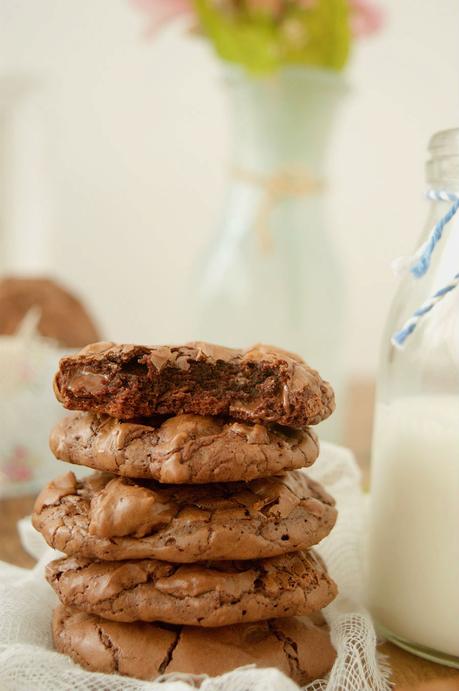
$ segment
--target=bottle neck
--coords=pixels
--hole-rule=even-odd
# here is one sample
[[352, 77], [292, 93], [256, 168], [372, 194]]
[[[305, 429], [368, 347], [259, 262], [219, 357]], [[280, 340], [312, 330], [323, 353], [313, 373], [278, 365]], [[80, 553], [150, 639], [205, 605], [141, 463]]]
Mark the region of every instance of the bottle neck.
[[430, 157], [426, 165], [426, 178], [431, 187], [435, 189], [446, 189], [444, 190], [459, 192], [459, 128], [439, 132], [433, 135], [429, 143], [428, 150]]
[[[430, 235], [434, 227], [452, 208], [456, 200], [459, 200], [459, 180], [443, 178], [435, 179], [431, 178], [427, 180], [426, 195], [428, 199], [428, 206], [426, 223], [423, 229], [421, 239], [424, 240]], [[442, 235], [446, 235], [455, 226], [459, 216], [458, 210], [451, 219], [447, 218]]]
[[251, 76], [241, 70], [234, 68], [226, 71], [226, 80], [231, 104], [233, 137], [233, 166], [259, 172], [272, 172], [290, 167], [305, 168], [317, 175], [323, 175], [326, 152], [338, 107], [348, 90], [341, 76], [331, 71], [306, 68], [288, 68], [270, 77]]
[[459, 196], [459, 177], [455, 178], [454, 175], [445, 175], [446, 170], [439, 170], [439, 166], [445, 166], [450, 164], [450, 162], [429, 161], [427, 164], [427, 190], [442, 191]]
[[[430, 265], [426, 277], [423, 290], [432, 293], [446, 285], [459, 270], [459, 210], [453, 217], [447, 221], [442, 230], [441, 239], [436, 246], [431, 258]], [[446, 192], [452, 196], [452, 200], [446, 199], [430, 199], [426, 222], [418, 246], [425, 242], [431, 237], [432, 231], [436, 225], [452, 209], [455, 195], [459, 198], [459, 185], [450, 180], [439, 180], [437, 184], [429, 186], [429, 190]]]
[[[429, 191], [436, 194], [429, 195], [431, 200], [427, 220], [423, 234], [423, 241], [429, 238], [435, 226], [443, 218], [446, 223], [441, 230], [441, 240], [435, 248], [431, 263], [431, 280], [435, 280], [435, 276], [438, 272], [453, 275], [459, 270], [459, 265], [454, 266], [459, 260], [459, 212], [453, 213], [454, 209], [453, 204], [459, 197], [459, 128], [436, 132], [429, 141], [428, 151], [430, 157], [426, 164], [426, 177]], [[443, 193], [445, 198], [437, 198]]]

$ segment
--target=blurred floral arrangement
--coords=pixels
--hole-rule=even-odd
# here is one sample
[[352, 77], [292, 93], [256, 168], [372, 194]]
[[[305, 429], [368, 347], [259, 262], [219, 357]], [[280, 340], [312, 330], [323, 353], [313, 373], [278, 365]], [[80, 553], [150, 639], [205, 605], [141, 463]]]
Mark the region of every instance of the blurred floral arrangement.
[[149, 15], [150, 31], [155, 31], [167, 22], [185, 17], [194, 31], [208, 38], [221, 58], [227, 61], [242, 65], [250, 72], [261, 73], [272, 72], [283, 66], [297, 64], [340, 70], [347, 64], [352, 40], [378, 31], [382, 23], [382, 11], [368, 0], [131, 0], [132, 4]]

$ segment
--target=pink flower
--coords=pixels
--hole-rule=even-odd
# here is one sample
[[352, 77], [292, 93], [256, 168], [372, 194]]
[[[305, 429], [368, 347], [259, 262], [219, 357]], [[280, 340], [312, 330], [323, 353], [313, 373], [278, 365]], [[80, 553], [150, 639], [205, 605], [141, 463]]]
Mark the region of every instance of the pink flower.
[[150, 25], [148, 29], [148, 33], [153, 33], [164, 24], [183, 16], [189, 17], [194, 15], [192, 3], [192, 0], [130, 0], [132, 5], [149, 16], [150, 20]]
[[[131, 4], [139, 10], [148, 15], [150, 22], [148, 33], [153, 33], [166, 23], [181, 17], [196, 18], [193, 6], [193, 0], [130, 0]], [[348, 0], [350, 15], [351, 30], [354, 37], [366, 36], [376, 32], [380, 29], [383, 23], [383, 12], [369, 0]], [[255, 11], [265, 12], [274, 18], [280, 17], [287, 4], [286, 0], [245, 0], [245, 4], [248, 9]], [[239, 6], [240, 0], [214, 0], [215, 4], [223, 11], [231, 9], [236, 10]], [[319, 0], [296, 0], [297, 6], [303, 9], [309, 10], [316, 7]]]
[[380, 30], [383, 23], [383, 12], [376, 6], [367, 0], [348, 0], [350, 9], [350, 14], [351, 30], [354, 37], [368, 36]]

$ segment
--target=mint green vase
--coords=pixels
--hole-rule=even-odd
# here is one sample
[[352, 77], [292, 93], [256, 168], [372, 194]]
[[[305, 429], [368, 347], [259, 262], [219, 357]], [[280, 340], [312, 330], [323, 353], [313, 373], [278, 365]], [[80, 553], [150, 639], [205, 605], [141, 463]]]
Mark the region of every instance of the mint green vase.
[[345, 382], [345, 288], [343, 274], [332, 231], [327, 225], [327, 200], [330, 184], [326, 168], [326, 157], [338, 110], [347, 89], [342, 77], [331, 71], [298, 67], [286, 69], [271, 77], [252, 77], [237, 69], [228, 70], [226, 77], [233, 118], [233, 145], [228, 194], [215, 234], [196, 267], [191, 287], [194, 307], [194, 334], [196, 338], [233, 346], [247, 346], [257, 342], [270, 343], [298, 353], [334, 385], [337, 398], [337, 413], [320, 428], [321, 436], [337, 441], [341, 438], [342, 401]]

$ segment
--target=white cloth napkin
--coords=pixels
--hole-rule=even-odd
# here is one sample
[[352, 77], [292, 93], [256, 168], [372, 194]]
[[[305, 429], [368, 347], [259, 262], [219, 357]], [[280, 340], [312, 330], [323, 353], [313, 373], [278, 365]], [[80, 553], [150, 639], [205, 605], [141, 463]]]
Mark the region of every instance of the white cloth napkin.
[[[44, 565], [57, 556], [33, 529], [28, 518], [18, 524], [24, 547], [39, 560], [33, 570], [22, 569], [0, 562], [0, 688], [4, 691], [138, 691], [185, 691], [196, 686], [197, 679], [186, 675], [167, 675], [165, 682], [146, 682], [115, 675], [98, 674], [85, 671], [67, 657], [53, 650], [50, 627], [52, 610], [58, 599], [43, 578]], [[339, 596], [323, 611], [330, 625], [332, 641], [337, 651], [337, 658], [328, 679], [316, 681], [306, 687], [308, 691], [390, 691], [389, 669], [385, 660], [377, 654], [375, 632], [369, 615], [363, 607], [362, 560], [362, 545], [364, 498], [360, 488], [360, 473], [350, 451], [324, 442], [319, 460], [307, 473], [325, 486], [337, 501], [338, 521], [333, 531], [318, 548], [339, 588]], [[216, 678], [199, 678], [201, 691], [298, 691], [299, 687], [276, 669], [259, 669], [252, 666], [236, 670]]]

